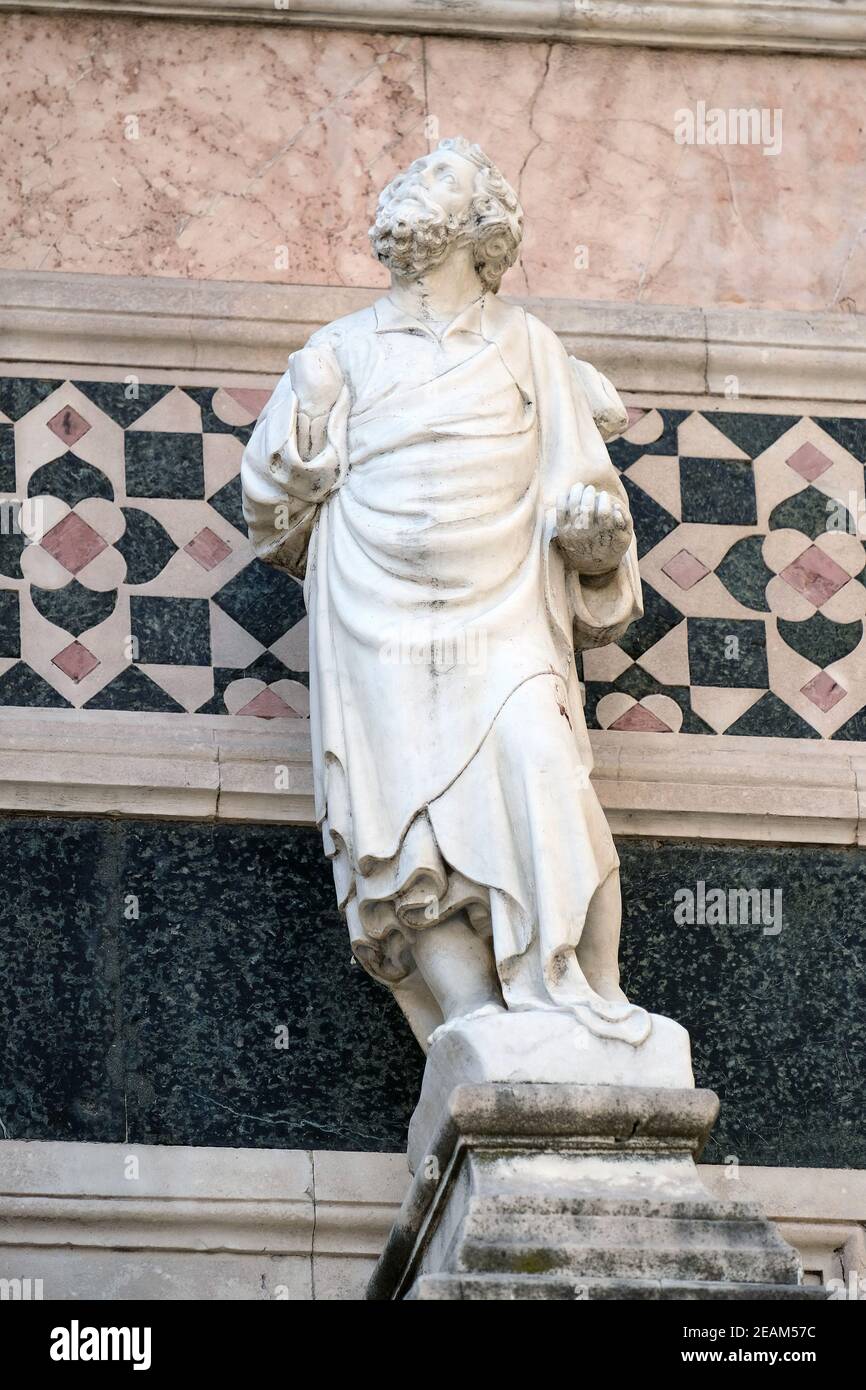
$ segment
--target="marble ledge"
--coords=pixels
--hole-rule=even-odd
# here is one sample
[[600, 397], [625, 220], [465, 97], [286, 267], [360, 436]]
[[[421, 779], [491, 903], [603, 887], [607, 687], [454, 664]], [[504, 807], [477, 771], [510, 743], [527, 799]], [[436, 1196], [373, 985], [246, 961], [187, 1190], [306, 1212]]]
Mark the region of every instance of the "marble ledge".
[[[52, 375], [51, 367], [118, 367], [228, 374], [251, 373], [282, 374], [288, 353], [302, 346], [316, 328], [371, 303], [382, 290], [316, 285], [291, 285], [0, 269], [0, 364], [30, 364]], [[696, 308], [573, 299], [529, 298], [519, 301], [556, 331], [568, 351], [591, 362], [612, 377], [620, 391], [723, 396], [729, 376], [739, 378], [742, 397], [862, 403], [866, 364], [866, 315]]]
[[[273, 727], [255, 718], [239, 716], [167, 716], [120, 712], [11, 710], [0, 713], [0, 811], [170, 818], [313, 825], [313, 783], [308, 726]], [[595, 786], [615, 835], [800, 844], [866, 845], [866, 746], [800, 743], [793, 758], [786, 739], [592, 731]]]
[[[82, 1297], [334, 1300], [359, 1300], [410, 1182], [405, 1154], [21, 1141], [0, 1142], [0, 1275], [43, 1278], [45, 1299]], [[862, 1278], [866, 1271], [862, 1224], [866, 1218], [866, 1173], [856, 1170], [740, 1167], [733, 1182], [730, 1166], [700, 1164], [699, 1178], [714, 1196], [755, 1199], [787, 1240], [796, 1246], [810, 1275], [846, 1284], [852, 1273]], [[138, 1179], [128, 1178], [130, 1156], [138, 1159]]]
[[[127, 1251], [162, 1250], [305, 1256], [317, 1253], [375, 1258], [384, 1242], [408, 1179], [405, 1155], [77, 1143], [8, 1141], [0, 1145], [0, 1255], [4, 1246], [74, 1246], [80, 1248], [121, 1247]], [[132, 1158], [137, 1159], [139, 1178], [127, 1178]]]
[[46, 13], [67, 12], [274, 24], [508, 40], [539, 40], [559, 43], [633, 45], [652, 47], [739, 50], [755, 52], [802, 52], [846, 56], [866, 53], [866, 7], [850, 0], [843, 9], [836, 0], [815, 0], [807, 5], [788, 0], [666, 0], [575, 0], [574, 4], [562, 4], [560, 0], [464, 0], [459, 4], [447, 4], [440, 0], [293, 0], [283, 9], [275, 9], [273, 0], [0, 0], [0, 9]]

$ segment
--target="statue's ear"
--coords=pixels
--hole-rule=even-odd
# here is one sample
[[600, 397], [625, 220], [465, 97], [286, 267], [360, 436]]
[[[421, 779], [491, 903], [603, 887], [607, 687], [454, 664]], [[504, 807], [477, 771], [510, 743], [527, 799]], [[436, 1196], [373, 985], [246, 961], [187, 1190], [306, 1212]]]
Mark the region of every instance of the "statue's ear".
[[608, 442], [620, 435], [628, 428], [628, 413], [616, 390], [608, 378], [590, 364], [569, 356], [569, 363], [574, 387], [582, 392], [588, 403], [595, 423], [604, 441]]

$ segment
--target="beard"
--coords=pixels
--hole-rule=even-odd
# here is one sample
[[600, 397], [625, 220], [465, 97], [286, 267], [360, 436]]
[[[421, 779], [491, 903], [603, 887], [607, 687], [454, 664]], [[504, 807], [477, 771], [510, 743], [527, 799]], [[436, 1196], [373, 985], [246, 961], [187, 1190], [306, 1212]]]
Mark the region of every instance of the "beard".
[[403, 185], [394, 190], [380, 205], [369, 235], [374, 255], [393, 272], [414, 278], [419, 277], [442, 262], [455, 242], [462, 237], [469, 221], [469, 213], [459, 217], [445, 212], [434, 200], [430, 199], [421, 185]]

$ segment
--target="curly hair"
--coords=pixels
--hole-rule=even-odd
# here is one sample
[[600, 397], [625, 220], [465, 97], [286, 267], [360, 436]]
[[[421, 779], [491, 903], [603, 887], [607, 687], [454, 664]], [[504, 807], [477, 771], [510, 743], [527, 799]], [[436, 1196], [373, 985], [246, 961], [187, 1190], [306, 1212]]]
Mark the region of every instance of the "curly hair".
[[[474, 196], [461, 227], [473, 247], [475, 268], [485, 289], [497, 293], [504, 273], [517, 261], [522, 236], [523, 211], [515, 192], [499, 170], [477, 145], [461, 137], [440, 140], [438, 149], [454, 152], [476, 167]], [[387, 238], [381, 238], [382, 225], [381, 214], [401, 185], [422, 161], [416, 160], [408, 169], [394, 178], [382, 192], [379, 199], [380, 213], [370, 233], [375, 253], [382, 260]]]
[[477, 167], [476, 192], [469, 210], [471, 239], [475, 250], [475, 267], [485, 288], [497, 293], [504, 273], [517, 261], [523, 230], [523, 210], [513, 188], [477, 143], [471, 143], [460, 136], [440, 141], [439, 149], [454, 151]]

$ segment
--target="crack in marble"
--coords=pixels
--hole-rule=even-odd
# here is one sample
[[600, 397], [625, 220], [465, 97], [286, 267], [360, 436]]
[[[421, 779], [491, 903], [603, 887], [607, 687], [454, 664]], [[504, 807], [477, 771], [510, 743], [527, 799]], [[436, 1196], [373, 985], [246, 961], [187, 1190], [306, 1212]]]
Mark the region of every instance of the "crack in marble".
[[[543, 137], [536, 129], [534, 123], [537, 104], [542, 90], [549, 76], [554, 47], [553, 43], [545, 45], [545, 56], [542, 73], [535, 87], [528, 107], [527, 122], [530, 131], [535, 138], [535, 143], [527, 152], [519, 169], [516, 181], [516, 191], [522, 204], [522, 192], [524, 175], [529, 161], [543, 142]], [[523, 259], [521, 257], [519, 265], [527, 294], [531, 293], [528, 277]]]
[[[832, 309], [838, 304], [844, 301], [841, 291], [852, 260], [866, 232], [866, 217], [864, 219], [853, 239], [847, 255], [844, 261], [829, 304], [827, 309]], [[857, 312], [856, 301], [852, 301], [853, 305], [853, 312]]]

